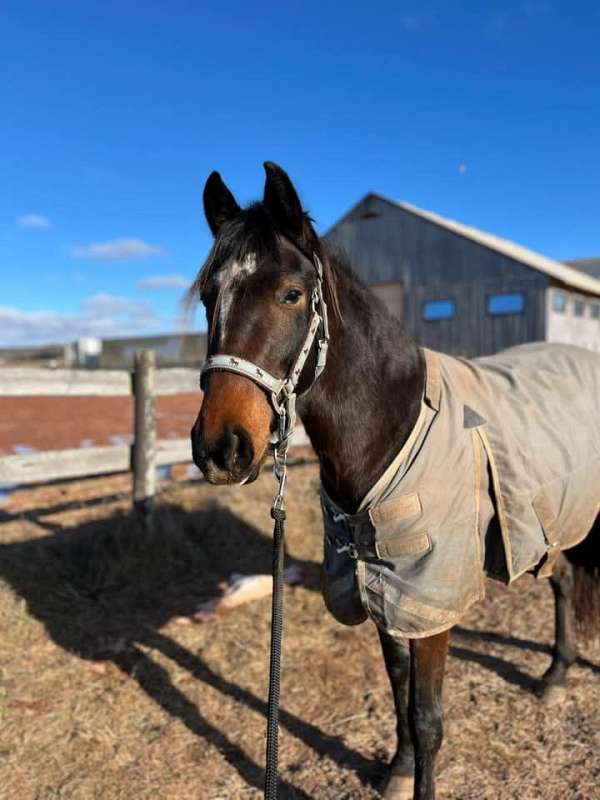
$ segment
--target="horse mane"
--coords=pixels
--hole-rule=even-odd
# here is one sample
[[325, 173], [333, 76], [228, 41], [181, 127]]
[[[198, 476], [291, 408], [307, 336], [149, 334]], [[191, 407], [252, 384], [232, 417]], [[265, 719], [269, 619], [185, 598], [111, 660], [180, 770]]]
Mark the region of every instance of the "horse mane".
[[[355, 301], [364, 309], [368, 316], [374, 317], [379, 316], [390, 319], [389, 311], [381, 299], [375, 295], [354, 270], [347, 252], [340, 247], [324, 243], [325, 259], [329, 267], [330, 273], [329, 277], [335, 289], [335, 299], [339, 304], [339, 290], [343, 287], [352, 295]], [[341, 314], [338, 308], [340, 318]]]

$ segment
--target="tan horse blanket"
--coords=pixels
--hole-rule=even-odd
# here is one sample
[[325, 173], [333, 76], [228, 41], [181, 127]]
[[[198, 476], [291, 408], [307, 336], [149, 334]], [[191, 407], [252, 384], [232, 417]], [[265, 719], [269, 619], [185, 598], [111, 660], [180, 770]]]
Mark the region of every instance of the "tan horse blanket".
[[419, 418], [406, 444], [364, 499], [357, 514], [345, 515], [323, 492], [322, 503], [325, 528], [324, 595], [329, 609], [340, 622], [354, 625], [370, 616], [380, 627], [405, 638], [428, 636], [453, 626], [472, 603], [484, 596], [484, 576], [510, 583], [528, 570], [548, 577], [558, 554], [585, 538], [600, 511], [600, 355], [568, 345], [534, 344], [513, 348], [493, 356], [468, 361], [425, 350], [426, 386]]

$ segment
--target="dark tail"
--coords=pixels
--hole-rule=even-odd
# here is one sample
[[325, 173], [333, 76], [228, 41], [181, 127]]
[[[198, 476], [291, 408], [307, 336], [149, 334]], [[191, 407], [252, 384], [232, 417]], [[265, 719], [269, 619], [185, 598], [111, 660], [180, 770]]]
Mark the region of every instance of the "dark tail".
[[590, 640], [600, 636], [600, 515], [588, 536], [578, 545], [564, 553], [573, 566], [574, 577], [573, 592], [572, 596], [576, 631], [583, 640]]

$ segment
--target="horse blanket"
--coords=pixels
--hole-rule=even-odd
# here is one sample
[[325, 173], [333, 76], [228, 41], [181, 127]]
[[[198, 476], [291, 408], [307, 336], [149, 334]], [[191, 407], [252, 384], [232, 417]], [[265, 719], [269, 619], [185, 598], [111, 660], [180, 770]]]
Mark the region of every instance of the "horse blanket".
[[356, 624], [369, 617], [391, 634], [411, 638], [428, 636], [453, 626], [472, 603], [484, 596], [484, 576], [510, 583], [527, 571], [549, 577], [559, 552], [578, 544], [590, 530], [600, 510], [600, 355], [574, 346], [543, 343], [516, 347], [493, 356], [466, 361], [425, 349], [426, 383], [419, 417], [409, 437], [387, 470], [370, 490], [354, 515], [345, 514], [322, 490], [322, 506], [325, 528], [324, 597], [329, 610], [343, 624]]

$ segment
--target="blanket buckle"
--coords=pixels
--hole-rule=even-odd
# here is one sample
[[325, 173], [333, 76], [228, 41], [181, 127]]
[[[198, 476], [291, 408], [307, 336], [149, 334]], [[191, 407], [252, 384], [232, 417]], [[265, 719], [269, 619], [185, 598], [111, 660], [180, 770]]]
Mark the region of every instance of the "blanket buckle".
[[340, 537], [335, 537], [335, 541], [334, 543], [337, 553], [341, 554], [345, 552], [348, 553], [349, 557], [355, 560], [358, 559], [358, 552], [356, 546], [351, 542], [344, 542]]

